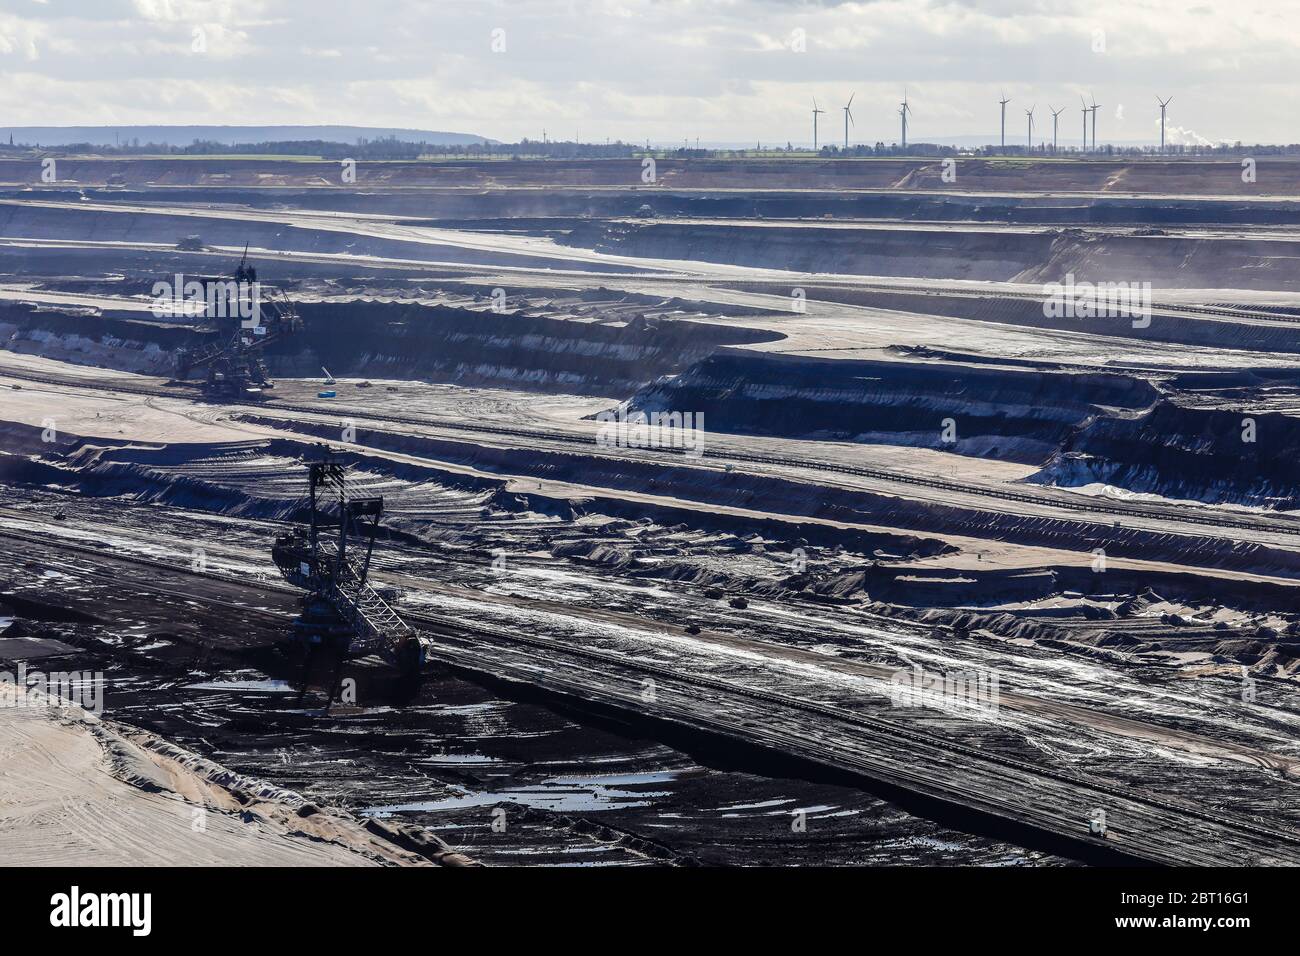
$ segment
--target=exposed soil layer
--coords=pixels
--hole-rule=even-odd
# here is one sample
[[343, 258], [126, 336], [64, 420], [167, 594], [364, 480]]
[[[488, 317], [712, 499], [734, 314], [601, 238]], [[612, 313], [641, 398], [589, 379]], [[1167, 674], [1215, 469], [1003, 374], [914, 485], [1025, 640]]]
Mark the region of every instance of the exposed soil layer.
[[1201, 407], [1163, 400], [1144, 413], [1127, 417], [1098, 417], [1074, 432], [1033, 480], [1050, 484], [1081, 485], [1099, 482], [1136, 491], [1211, 502], [1240, 502], [1289, 509], [1300, 507], [1300, 420], [1294, 415], [1248, 407]]
[[[841, 219], [1132, 227], [1253, 225], [1282, 226], [1300, 224], [1300, 204], [1291, 199], [1242, 199], [1098, 194], [1090, 196], [1014, 195], [964, 195], [959, 192], [851, 192], [832, 188], [758, 192], [675, 189], [598, 189], [556, 187], [540, 190], [430, 188], [418, 190], [354, 190], [277, 187], [250, 188], [168, 187], [165, 197], [175, 203], [210, 203], [214, 198], [253, 209], [301, 209], [415, 217], [418, 223], [485, 229], [499, 229], [538, 235], [562, 233], [590, 219], [690, 218], [695, 219]], [[159, 196], [147, 186], [73, 189], [43, 186], [41, 197], [79, 203], [82, 196], [95, 201], [154, 202]], [[21, 199], [31, 194], [21, 190], [0, 188], [0, 199]]]
[[[1193, 314], [1154, 306], [1149, 317], [1121, 314], [1065, 315], [1045, 307], [1048, 294], [1001, 294], [996, 290], [952, 295], [933, 290], [854, 289], [814, 283], [803, 287], [809, 303], [830, 302], [923, 314], [957, 317], [978, 322], [1002, 324], [1142, 341], [1178, 343], [1200, 347], [1274, 353], [1300, 352], [1296, 310], [1290, 307], [1254, 308], [1236, 306], [1231, 302], [1210, 302]], [[771, 293], [771, 284], [728, 284], [732, 288]], [[1290, 385], [1300, 383], [1300, 358], [1296, 369], [1284, 378]], [[1077, 274], [1077, 281], [1091, 281]]]
[[[937, 362], [873, 362], [747, 352], [724, 349], [680, 374], [637, 392], [623, 407], [625, 412], [657, 413], [690, 408], [703, 415], [711, 430], [797, 438], [910, 445], [1043, 466], [1032, 481], [1070, 486], [1098, 483], [1174, 498], [1295, 509], [1300, 425], [1295, 413], [1300, 396], [1293, 373], [1268, 371], [1176, 376], [1157, 386], [1135, 375], [1040, 370]], [[1195, 386], [1196, 397], [1166, 398], [1166, 388]], [[1256, 389], [1271, 396], [1265, 406], [1244, 398]]]
[[[451, 550], [484, 566], [499, 547], [544, 553], [561, 562], [633, 579], [655, 580], [733, 594], [837, 603], [886, 602], [908, 608], [1004, 608], [1073, 593], [1084, 606], [1044, 615], [1029, 609], [977, 612], [975, 617], [919, 618], [1049, 642], [1067, 639], [1082, 648], [1111, 646], [1131, 627], [1150, 630], [1125, 603], [1156, 589], [1173, 603], [1171, 613], [1205, 601], [1206, 573], [1098, 567], [1090, 550], [1100, 548], [1113, 560], [1129, 557], [1300, 575], [1294, 555], [1249, 544], [1227, 551], [1220, 543], [1126, 530], [1090, 531], [1066, 523], [1001, 519], [956, 508], [920, 508], [883, 496], [825, 490], [808, 501], [809, 490], [792, 483], [737, 474], [704, 480], [693, 470], [634, 465], [616, 469], [598, 459], [533, 453], [535, 464], [503, 451], [367, 431], [356, 436], [365, 445], [491, 470], [526, 470], [548, 480], [581, 480], [605, 487], [797, 515], [863, 520], [935, 532], [954, 531], [1079, 550], [1080, 560], [1015, 571], [969, 563], [961, 571], [927, 566], [955, 550], [925, 535], [871, 532], [787, 518], [757, 519], [606, 497], [578, 499], [507, 489], [504, 481], [352, 453], [341, 456], [352, 467], [357, 488], [374, 487], [385, 495], [389, 515], [384, 538], [396, 545]], [[241, 520], [301, 521], [305, 514], [304, 484], [295, 464], [312, 450], [302, 439], [205, 446], [115, 447], [63, 435], [56, 443], [42, 443], [37, 430], [11, 427], [4, 440], [12, 455], [0, 456], [0, 480], [17, 486], [62, 488], [98, 502], [124, 498], [139, 506], [193, 509]], [[1291, 673], [1297, 646], [1276, 621], [1270, 632], [1259, 613], [1293, 618], [1300, 610], [1300, 589], [1288, 584], [1228, 580], [1215, 585], [1214, 604], [1248, 616], [1216, 629], [1213, 617], [1198, 622], [1165, 622], [1171, 631], [1145, 635], [1138, 643], [1168, 653], [1190, 651]], [[796, 551], [816, 570], [791, 569]], [[328, 430], [303, 424], [297, 431], [329, 437]], [[86, 605], [65, 606], [62, 613], [83, 615]]]
[[798, 272], [1044, 283], [1062, 281], [1070, 274], [1078, 281], [1145, 282], [1161, 288], [1300, 289], [1300, 284], [1288, 266], [1300, 255], [1300, 241], [1288, 238], [1265, 240], [1211, 236], [1177, 237], [1158, 234], [1087, 234], [1071, 229], [1014, 232], [967, 227], [941, 231], [859, 226], [853, 228], [748, 224], [589, 222], [574, 228], [564, 242], [617, 255], [678, 260], [689, 259]]
[[[153, 212], [84, 209], [72, 204], [40, 207], [17, 204], [0, 204], [0, 235], [33, 239], [60, 239], [74, 236], [81, 241], [125, 243], [146, 242], [173, 245], [181, 238], [199, 231], [206, 243], [238, 248], [249, 242], [253, 247], [304, 253], [380, 257], [428, 263], [467, 263], [547, 268], [555, 263], [546, 257], [467, 250], [450, 243], [441, 244], [340, 229], [272, 221], [247, 221], [211, 213], [199, 216]], [[591, 263], [590, 271], [618, 273], [632, 270], [615, 263]]]
[[[338, 374], [390, 378], [416, 378], [470, 385], [492, 384], [598, 395], [629, 393], [648, 380], [683, 369], [721, 345], [774, 340], [780, 333], [683, 321], [646, 320], [632, 300], [630, 317], [611, 316], [609, 321], [572, 321], [519, 311], [493, 312], [485, 299], [476, 310], [406, 303], [353, 300], [300, 303], [299, 310], [307, 324], [307, 332], [271, 344], [263, 352], [272, 375], [309, 376], [324, 366]], [[15, 303], [0, 303], [0, 339], [10, 350], [164, 376], [172, 374], [178, 348], [199, 346], [213, 338], [185, 327], [148, 320], [148, 313], [89, 314]]]
[[915, 233], [894, 229], [801, 227], [626, 222], [609, 224], [594, 222], [577, 227], [563, 240], [569, 244], [616, 255], [681, 260], [689, 259], [809, 273], [831, 272], [861, 275], [1006, 280], [1046, 262], [1052, 254], [1053, 236], [1045, 233], [981, 235], [972, 231]]
[[[1233, 160], [1126, 161], [1116, 160], [1038, 161], [959, 159], [955, 182], [945, 182], [940, 159], [802, 160], [756, 160], [656, 159], [656, 185], [642, 191], [652, 195], [659, 189], [704, 188], [741, 191], [790, 188], [942, 190], [946, 192], [1029, 192], [1152, 193], [1163, 195], [1300, 196], [1300, 163], [1278, 158], [1259, 157], [1256, 183], [1242, 182], [1240, 162]], [[125, 185], [241, 187], [341, 187], [340, 163], [256, 159], [158, 159], [132, 160], [59, 158], [57, 168], [59, 181], [104, 186], [111, 177]], [[520, 186], [620, 186], [632, 189], [644, 183], [642, 159], [598, 161], [386, 162], [357, 163], [356, 187], [460, 186], [485, 188]], [[0, 160], [0, 182], [36, 186], [42, 183], [40, 160]]]
[[724, 350], [695, 365], [686, 372], [638, 392], [626, 404], [627, 410], [648, 413], [685, 409], [703, 413], [709, 428], [742, 433], [916, 445], [1033, 464], [1043, 461], [1081, 423], [1107, 408], [1133, 410], [1147, 408], [1159, 394], [1146, 380], [1108, 373], [1071, 374], [926, 362], [900, 362], [829, 359]]

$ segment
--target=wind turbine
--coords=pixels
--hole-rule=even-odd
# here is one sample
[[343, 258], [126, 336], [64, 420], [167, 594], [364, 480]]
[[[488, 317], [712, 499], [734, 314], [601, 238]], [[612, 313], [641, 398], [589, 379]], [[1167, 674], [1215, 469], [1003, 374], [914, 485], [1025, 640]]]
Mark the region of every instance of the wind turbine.
[[1086, 102], [1081, 95], [1081, 108], [1083, 123], [1083, 150], [1086, 154], [1088, 150], [1088, 116], [1089, 110]]
[[819, 110], [816, 102], [815, 97], [813, 97], [813, 124], [814, 140], [813, 144], [815, 153], [818, 149], [818, 115], [827, 111]]
[[1001, 96], [1002, 97], [999, 101], [1001, 108], [1001, 148], [1005, 149], [1005, 115], [1006, 105], [1011, 101], [1005, 95], [1005, 91], [1002, 91]]
[[1060, 113], [1064, 111], [1064, 108], [1058, 110], [1051, 108], [1049, 103], [1049, 109], [1051, 112], [1053, 119], [1053, 153], [1057, 153], [1057, 138], [1058, 118]]
[[1160, 121], [1161, 126], [1160, 151], [1163, 155], [1165, 151], [1165, 130], [1166, 110], [1168, 103], [1172, 101], [1172, 96], [1162, 101], [1158, 96], [1156, 97], [1160, 107], [1161, 116]]
[[1032, 153], [1033, 147], [1033, 115], [1036, 108], [1036, 104], [1025, 111], [1028, 119], [1028, 127], [1027, 148], [1028, 152]]
[[901, 131], [902, 149], [906, 150], [907, 140], [907, 119], [910, 112], [910, 107], [908, 103], [906, 90], [905, 89], [904, 99], [900, 105]]
[[1097, 148], [1096, 127], [1097, 110], [1101, 107], [1095, 102], [1095, 98], [1090, 95], [1092, 102], [1091, 108], [1092, 114], [1092, 139], [1094, 152]]
[[852, 122], [851, 108], [851, 104], [856, 93], [853, 93], [845, 107], [842, 108], [845, 115], [845, 127], [844, 148], [846, 152], [849, 148], [849, 127]]

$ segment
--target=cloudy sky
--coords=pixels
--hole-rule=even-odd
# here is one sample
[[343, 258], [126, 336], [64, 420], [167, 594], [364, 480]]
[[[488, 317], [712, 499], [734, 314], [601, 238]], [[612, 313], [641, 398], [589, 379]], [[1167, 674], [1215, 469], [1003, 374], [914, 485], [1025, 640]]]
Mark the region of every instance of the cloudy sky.
[[1038, 128], [1050, 135], [1049, 104], [1062, 108], [1061, 144], [1079, 139], [1079, 93], [1096, 95], [1101, 140], [1149, 141], [1159, 136], [1155, 95], [1171, 96], [1170, 138], [1297, 143], [1300, 111], [1300, 0], [785, 0], [0, 0], [0, 125], [257, 124], [344, 124], [442, 129], [513, 141], [526, 137], [628, 140], [785, 143], [810, 140], [812, 96], [824, 107], [823, 136], [843, 140], [843, 103], [855, 92], [853, 142], [897, 141], [897, 103], [906, 86], [914, 111], [908, 139], [922, 141], [964, 136], [997, 137], [999, 90], [1009, 95], [1008, 141], [1023, 142], [1026, 106], [1038, 105]]

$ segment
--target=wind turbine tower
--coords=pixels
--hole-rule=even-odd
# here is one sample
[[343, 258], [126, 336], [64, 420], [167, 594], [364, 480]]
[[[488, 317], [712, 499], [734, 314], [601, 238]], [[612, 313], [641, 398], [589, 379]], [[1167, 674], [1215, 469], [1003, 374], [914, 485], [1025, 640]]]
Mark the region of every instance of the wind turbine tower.
[[1036, 104], [1025, 111], [1027, 116], [1028, 123], [1027, 146], [1027, 151], [1032, 154], [1033, 148], [1033, 117]]
[[1005, 95], [1005, 90], [1001, 95], [1002, 97], [999, 101], [1001, 109], [1001, 140], [1000, 144], [1002, 149], [1005, 149], [1005, 119], [1006, 105], [1011, 101]]
[[1055, 155], [1057, 151], [1057, 141], [1058, 119], [1060, 113], [1064, 111], [1064, 108], [1058, 110], [1051, 108], [1049, 103], [1049, 109], [1051, 112], [1053, 119], [1053, 144], [1052, 151]]
[[844, 112], [845, 116], [844, 150], [847, 152], [849, 148], [849, 127], [852, 122], [851, 105], [856, 93], [853, 93], [845, 107], [842, 108]]
[[1088, 119], [1089, 109], [1086, 102], [1081, 95], [1081, 108], [1083, 124], [1083, 152], [1088, 152]]
[[1100, 107], [1095, 101], [1095, 96], [1092, 99], [1092, 104], [1090, 108], [1092, 113], [1092, 140], [1094, 152], [1097, 150], [1096, 125], [1097, 112]]
[[1157, 95], [1157, 100], [1159, 104], [1161, 116], [1160, 119], [1161, 132], [1160, 139], [1160, 151], [1162, 155], [1165, 151], [1165, 132], [1166, 110], [1168, 103], [1172, 101], [1172, 96], [1166, 99], [1162, 100]]
[[813, 142], [814, 152], [818, 152], [818, 115], [827, 111], [819, 110], [816, 102], [815, 97], [813, 97], [813, 128], [814, 138]]
[[904, 99], [900, 105], [901, 129], [901, 139], [902, 149], [906, 151], [907, 141], [907, 122], [910, 111], [910, 107], [908, 103], [906, 89]]

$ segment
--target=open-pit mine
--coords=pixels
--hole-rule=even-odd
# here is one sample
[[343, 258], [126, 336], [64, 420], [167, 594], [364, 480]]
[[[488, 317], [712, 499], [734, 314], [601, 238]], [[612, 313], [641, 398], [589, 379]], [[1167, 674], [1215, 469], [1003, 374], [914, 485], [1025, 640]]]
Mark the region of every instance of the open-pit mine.
[[[649, 178], [642, 160], [360, 163], [346, 182], [337, 163], [259, 159], [59, 159], [53, 182], [37, 160], [0, 159], [0, 672], [0, 749], [20, 754], [0, 776], [0, 854], [6, 861], [402, 865], [1071, 865], [1101, 863], [1298, 865], [1300, 848], [1300, 163], [1262, 158], [1250, 184], [1235, 161], [959, 159], [953, 181], [935, 160], [659, 160]], [[75, 698], [66, 708], [17, 707], [32, 693]]]

